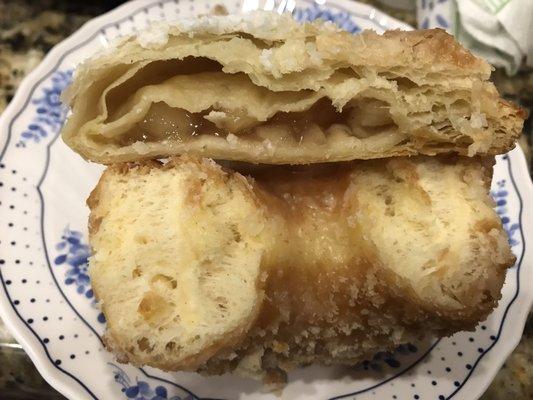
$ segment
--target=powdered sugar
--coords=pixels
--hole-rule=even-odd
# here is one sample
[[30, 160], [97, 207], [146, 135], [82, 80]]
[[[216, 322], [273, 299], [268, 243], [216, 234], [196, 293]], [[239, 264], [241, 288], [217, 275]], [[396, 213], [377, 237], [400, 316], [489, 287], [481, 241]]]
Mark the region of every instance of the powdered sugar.
[[262, 65], [268, 70], [272, 69], [272, 57], [273, 53], [272, 49], [263, 49], [261, 53], [259, 58]]
[[233, 32], [242, 32], [252, 34], [256, 37], [268, 40], [277, 40], [286, 37], [289, 32], [299, 29], [304, 29], [293, 19], [288, 15], [280, 15], [274, 12], [262, 11], [255, 11], [243, 14], [236, 14], [223, 16], [215, 15], [202, 16], [195, 19], [179, 19], [170, 23], [157, 23], [136, 35], [136, 39], [141, 46], [147, 48], [156, 48], [163, 47], [168, 41], [168, 36], [182, 33], [186, 33], [189, 37], [193, 37], [198, 34], [214, 34], [218, 35]]
[[169, 32], [169, 28], [168, 24], [158, 23], [151, 26], [146, 30], [137, 36], [137, 40], [141, 47], [150, 49], [151, 48], [158, 48], [164, 46], [168, 42]]

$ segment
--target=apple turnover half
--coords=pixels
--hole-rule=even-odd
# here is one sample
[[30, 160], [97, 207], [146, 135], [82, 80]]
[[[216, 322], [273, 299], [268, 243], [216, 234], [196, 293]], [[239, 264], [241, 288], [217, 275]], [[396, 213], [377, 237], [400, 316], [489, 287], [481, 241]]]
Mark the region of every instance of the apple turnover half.
[[463, 329], [471, 329], [491, 311], [500, 297], [506, 269], [515, 262], [507, 238], [487, 192], [493, 165], [478, 158], [411, 157], [329, 164], [320, 166], [272, 167], [256, 171], [249, 177], [220, 167], [215, 162], [182, 156], [163, 164], [151, 161], [134, 164], [116, 164], [107, 169], [88, 201], [91, 210], [89, 227], [92, 252], [89, 271], [93, 288], [107, 320], [106, 345], [124, 362], [173, 370], [194, 370], [214, 374], [235, 370], [267, 379], [282, 376], [293, 367], [312, 363], [352, 365], [376, 353], [425, 335], [444, 336]]
[[492, 69], [486, 62], [475, 57], [442, 30], [390, 31], [381, 36], [369, 31], [354, 36], [327, 23], [298, 24], [289, 17], [266, 12], [258, 12], [239, 16], [206, 16], [187, 24], [159, 25], [113, 45], [111, 49], [88, 60], [79, 67], [73, 83], [63, 97], [73, 110], [62, 132], [65, 142], [84, 157], [93, 161], [108, 163], [165, 157], [186, 153], [221, 159], [273, 164], [298, 164], [451, 152], [467, 155], [502, 153], [510, 149], [520, 132], [524, 116], [522, 110], [500, 98], [493, 84], [488, 81]]

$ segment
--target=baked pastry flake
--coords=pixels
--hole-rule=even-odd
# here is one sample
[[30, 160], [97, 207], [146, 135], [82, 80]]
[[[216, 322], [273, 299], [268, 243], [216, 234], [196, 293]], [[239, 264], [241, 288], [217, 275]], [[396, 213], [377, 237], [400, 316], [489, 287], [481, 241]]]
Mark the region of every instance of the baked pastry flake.
[[271, 164], [302, 164], [423, 154], [432, 155], [451, 152], [469, 156], [504, 153], [511, 148], [522, 127], [525, 112], [501, 98], [489, 79], [491, 68], [485, 61], [475, 57], [442, 30], [390, 31], [380, 36], [370, 30], [355, 36], [322, 22], [300, 25], [288, 17], [265, 11], [239, 16], [208, 16], [189, 24], [159, 25], [115, 45], [104, 54], [93, 57], [79, 66], [73, 83], [63, 97], [73, 111], [62, 132], [65, 142], [86, 159], [106, 164], [166, 157], [185, 153], [219, 159]]

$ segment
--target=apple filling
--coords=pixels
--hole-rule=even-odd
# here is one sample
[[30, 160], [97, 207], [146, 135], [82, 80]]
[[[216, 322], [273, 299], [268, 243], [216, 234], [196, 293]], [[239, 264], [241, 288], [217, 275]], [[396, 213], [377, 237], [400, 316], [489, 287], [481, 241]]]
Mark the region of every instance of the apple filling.
[[104, 114], [102, 128], [93, 130], [91, 138], [95, 143], [121, 148], [127, 147], [143, 154], [158, 156], [161, 148], [177, 152], [188, 151], [218, 157], [264, 161], [275, 155], [281, 161], [309, 162], [320, 159], [358, 157], [372, 158], [376, 154], [384, 154], [399, 146], [405, 151], [423, 146], [430, 152], [464, 142], [465, 148], [472, 143], [472, 138], [457, 131], [474, 132], [468, 117], [472, 112], [470, 105], [463, 99], [470, 94], [466, 91], [455, 91], [444, 101], [436, 101], [434, 90], [428, 86], [419, 86], [405, 78], [378, 77], [373, 80], [351, 69], [339, 69], [324, 84], [320, 90], [274, 90], [256, 83], [245, 73], [224, 73], [219, 63], [207, 59], [189, 57], [183, 60], [167, 60], [138, 65], [107, 88], [101, 97]]
[[[384, 135], [402, 137], [389, 111], [389, 105], [385, 102], [374, 99], [362, 99], [350, 103], [339, 113], [328, 99], [323, 98], [317, 102], [308, 110], [301, 112], [279, 112], [265, 122], [257, 121], [238, 121], [246, 116], [234, 116], [234, 124], [219, 124], [208, 119], [214, 114], [212, 110], [195, 113], [179, 108], [171, 107], [164, 102], [153, 103], [144, 118], [117, 139], [120, 145], [130, 145], [136, 142], [159, 142], [167, 140], [180, 143], [189, 142], [206, 135], [221, 138], [229, 141], [236, 136], [240, 139], [264, 143], [268, 146], [282, 143], [286, 146], [311, 145], [326, 145], [330, 139], [350, 136], [365, 141], [373, 137], [379, 138]], [[225, 113], [217, 109], [217, 113]], [[238, 129], [240, 125], [245, 127]]]

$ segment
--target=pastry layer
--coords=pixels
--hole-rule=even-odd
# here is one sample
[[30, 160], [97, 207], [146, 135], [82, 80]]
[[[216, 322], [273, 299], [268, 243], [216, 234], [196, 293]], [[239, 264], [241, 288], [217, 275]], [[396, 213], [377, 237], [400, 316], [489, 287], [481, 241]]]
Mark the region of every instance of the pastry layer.
[[467, 155], [502, 153], [510, 149], [521, 130], [524, 114], [522, 110], [501, 99], [493, 84], [489, 82], [490, 66], [470, 53], [442, 30], [390, 31], [381, 36], [369, 31], [354, 36], [322, 22], [300, 25], [287, 16], [263, 12], [245, 16], [203, 17], [192, 24], [160, 25], [120, 42], [105, 53], [91, 58], [79, 67], [72, 85], [63, 98], [73, 110], [62, 134], [65, 142], [87, 159], [104, 163], [150, 159], [188, 153], [219, 159], [276, 164], [301, 164], [449, 152]]

